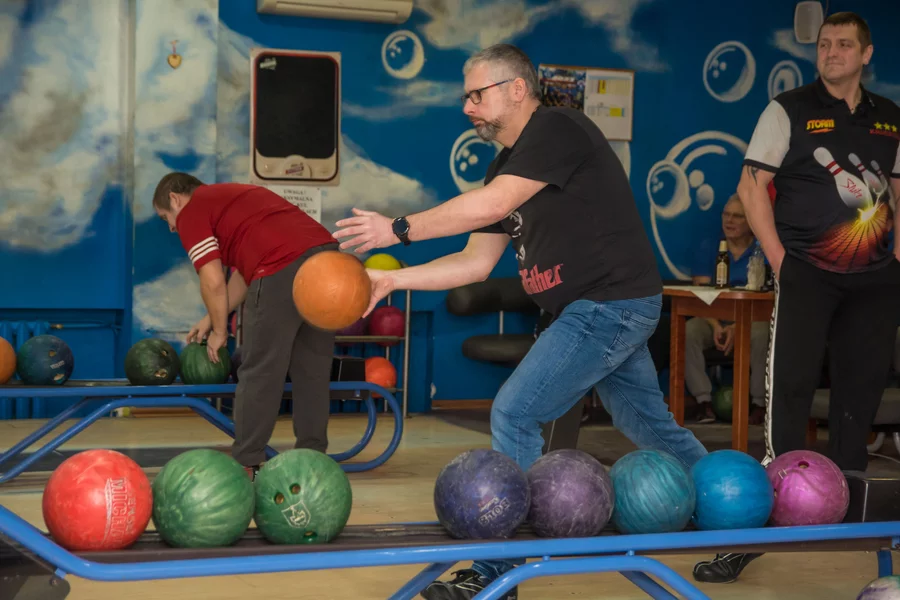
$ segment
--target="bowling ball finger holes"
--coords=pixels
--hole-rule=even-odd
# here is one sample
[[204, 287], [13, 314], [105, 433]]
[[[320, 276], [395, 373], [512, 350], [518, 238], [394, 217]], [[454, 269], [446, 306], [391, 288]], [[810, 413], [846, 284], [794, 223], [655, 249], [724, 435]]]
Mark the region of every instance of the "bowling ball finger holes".
[[[283, 493], [278, 493], [274, 498], [274, 502], [277, 504], [282, 504], [285, 499]], [[301, 489], [299, 484], [293, 484], [290, 488], [291, 493], [295, 495], [299, 494]]]

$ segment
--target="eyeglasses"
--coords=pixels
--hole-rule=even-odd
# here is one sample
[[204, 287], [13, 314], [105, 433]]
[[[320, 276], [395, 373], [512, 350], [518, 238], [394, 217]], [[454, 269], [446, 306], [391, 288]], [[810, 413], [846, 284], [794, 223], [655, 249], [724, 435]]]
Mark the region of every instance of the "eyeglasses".
[[461, 96], [461, 100], [464, 105], [470, 99], [474, 105], [481, 104], [482, 96], [482, 92], [486, 90], [508, 82], [513, 80], [507, 80], [502, 81], [477, 89], [473, 90], [468, 93]]

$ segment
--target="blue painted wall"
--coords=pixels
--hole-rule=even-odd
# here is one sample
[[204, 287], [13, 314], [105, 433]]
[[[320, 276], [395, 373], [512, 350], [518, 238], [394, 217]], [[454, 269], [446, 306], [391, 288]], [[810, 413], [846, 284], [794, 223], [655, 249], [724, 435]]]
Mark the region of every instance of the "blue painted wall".
[[[177, 239], [152, 212], [149, 198], [158, 179], [171, 169], [187, 170], [206, 181], [245, 181], [249, 165], [249, 51], [254, 47], [340, 52], [342, 65], [341, 186], [323, 189], [323, 222], [330, 228], [355, 205], [394, 216], [424, 209], [478, 185], [496, 148], [472, 139], [471, 125], [461, 111], [462, 65], [467, 56], [488, 44], [504, 41], [519, 45], [538, 63], [636, 70], [633, 140], [614, 144], [630, 176], [636, 200], [665, 278], [688, 277], [692, 242], [699, 236], [716, 235], [721, 207], [736, 186], [741, 158], [758, 116], [774, 92], [814, 80], [814, 46], [796, 44], [792, 31], [794, 3], [780, 0], [724, 4], [718, 0], [557, 1], [501, 0], [417, 1], [411, 20], [399, 26], [257, 15], [254, 2], [215, 0], [118, 0], [89, 8], [74, 0], [45, 0], [0, 4], [5, 44], [0, 45], [0, 147], [0, 260], [6, 276], [0, 290], [0, 320], [32, 319], [65, 325], [55, 332], [74, 346], [77, 378], [122, 376], [123, 353], [138, 338], [154, 335], [177, 341], [204, 312], [195, 275]], [[510, 370], [468, 361], [459, 350], [466, 336], [496, 331], [496, 317], [458, 319], [445, 312], [444, 293], [413, 293], [413, 367], [410, 383], [411, 411], [426, 410], [431, 399], [491, 398]], [[894, 26], [900, 16], [895, 0], [831, 0], [829, 11], [855, 9], [870, 21], [876, 48], [867, 82], [873, 90], [900, 102], [900, 66], [890, 59], [900, 51]], [[464, 236], [389, 249], [407, 264], [419, 264], [463, 247]], [[516, 276], [511, 252], [499, 264], [493, 276]], [[506, 331], [530, 332], [532, 320], [510, 318]], [[173, 52], [180, 58], [176, 69], [167, 60]]]

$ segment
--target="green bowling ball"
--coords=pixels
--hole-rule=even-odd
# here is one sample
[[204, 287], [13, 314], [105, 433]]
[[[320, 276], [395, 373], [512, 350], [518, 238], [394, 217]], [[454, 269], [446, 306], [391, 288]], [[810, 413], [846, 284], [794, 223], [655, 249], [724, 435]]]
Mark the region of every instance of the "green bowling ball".
[[292, 449], [280, 454], [264, 464], [257, 474], [255, 480], [256, 496], [254, 519], [259, 530], [268, 541], [277, 544], [305, 544], [326, 543], [337, 537], [347, 524], [352, 506], [352, 491], [348, 478], [338, 463], [324, 453], [308, 449]]
[[167, 462], [152, 483], [153, 501], [153, 522], [161, 537], [171, 546], [185, 548], [217, 547], [228, 546], [238, 541], [249, 527], [253, 514], [254, 495], [253, 484], [245, 469], [228, 454], [209, 449], [194, 449], [180, 454]]
[[733, 390], [732, 386], [721, 386], [715, 392], [712, 399], [712, 407], [714, 412], [718, 419], [728, 422], [732, 422], [733, 400]]

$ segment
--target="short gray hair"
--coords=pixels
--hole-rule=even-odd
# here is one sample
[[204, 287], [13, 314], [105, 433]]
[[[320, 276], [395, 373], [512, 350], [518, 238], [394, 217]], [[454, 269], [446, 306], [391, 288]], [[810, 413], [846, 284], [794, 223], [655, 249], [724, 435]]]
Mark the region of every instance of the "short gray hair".
[[498, 44], [487, 48], [471, 56], [465, 63], [463, 67], [464, 75], [468, 74], [474, 67], [480, 64], [487, 64], [495, 81], [501, 81], [508, 79], [522, 78], [531, 97], [537, 100], [541, 100], [542, 94], [539, 80], [535, 67], [527, 55], [521, 49], [509, 44]]

